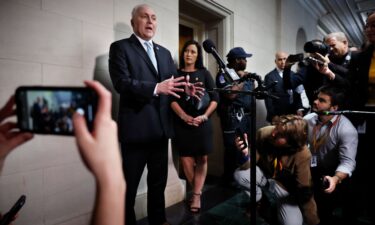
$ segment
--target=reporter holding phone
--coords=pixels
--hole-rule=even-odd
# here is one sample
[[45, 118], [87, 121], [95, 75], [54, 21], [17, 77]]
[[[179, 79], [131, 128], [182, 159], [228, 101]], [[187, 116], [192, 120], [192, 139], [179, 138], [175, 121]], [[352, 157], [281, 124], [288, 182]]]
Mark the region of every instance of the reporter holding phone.
[[[25, 143], [33, 138], [33, 134], [26, 132], [21, 132], [14, 129], [18, 126], [15, 122], [7, 121], [7, 119], [15, 115], [16, 111], [15, 110], [15, 103], [14, 96], [11, 96], [8, 100], [6, 104], [0, 109], [0, 175], [2, 170], [5, 160], [8, 154], [17, 147]], [[0, 223], [6, 223], [1, 219], [4, 219], [0, 212]], [[15, 217], [11, 219], [12, 221]]]
[[26, 132], [22, 132], [15, 130], [17, 126], [16, 122], [6, 121], [6, 119], [15, 115], [15, 101], [14, 96], [11, 96], [5, 105], [0, 110], [0, 173], [1, 173], [4, 162], [7, 156], [12, 150], [33, 138], [33, 134]]
[[[107, 224], [116, 225], [124, 225], [124, 219], [125, 205], [123, 200], [125, 197], [126, 185], [123, 173], [119, 147], [117, 139], [117, 126], [111, 117], [111, 93], [107, 90], [98, 81], [85, 81], [85, 84], [96, 91], [99, 97], [99, 101], [92, 132], [89, 131], [84, 117], [76, 112], [73, 118], [73, 122], [77, 144], [82, 158], [86, 166], [94, 175], [97, 185], [97, 189], [95, 205], [91, 224], [98, 225], [103, 225]], [[33, 134], [15, 130], [17, 125], [13, 122], [3, 122], [9, 117], [15, 115], [14, 104], [15, 106], [14, 97], [12, 96], [0, 111], [0, 170], [6, 157], [15, 148], [33, 138]]]
[[111, 97], [111, 93], [107, 90], [97, 81], [85, 81], [85, 84], [96, 91], [99, 97], [98, 106], [94, 122], [93, 132], [89, 132], [84, 117], [76, 112], [73, 117], [73, 122], [77, 144], [82, 158], [85, 164], [95, 177], [97, 185], [96, 200], [92, 220], [92, 224], [99, 225], [111, 224], [112, 225], [123, 225], [125, 217], [125, 196], [126, 184], [122, 169], [122, 163], [118, 141], [117, 128], [116, 122], [111, 119], [111, 108], [112, 104]]

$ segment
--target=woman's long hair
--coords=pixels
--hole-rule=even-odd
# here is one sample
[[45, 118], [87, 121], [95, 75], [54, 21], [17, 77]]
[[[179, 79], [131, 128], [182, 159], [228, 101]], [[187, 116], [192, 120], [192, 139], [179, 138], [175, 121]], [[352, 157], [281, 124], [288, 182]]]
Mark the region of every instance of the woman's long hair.
[[186, 49], [189, 45], [195, 45], [197, 48], [198, 52], [197, 59], [195, 63], [195, 68], [198, 69], [204, 69], [203, 62], [202, 49], [200, 45], [197, 41], [193, 40], [186, 41], [181, 51], [180, 55], [180, 59], [179, 68], [181, 69], [185, 67], [184, 53]]

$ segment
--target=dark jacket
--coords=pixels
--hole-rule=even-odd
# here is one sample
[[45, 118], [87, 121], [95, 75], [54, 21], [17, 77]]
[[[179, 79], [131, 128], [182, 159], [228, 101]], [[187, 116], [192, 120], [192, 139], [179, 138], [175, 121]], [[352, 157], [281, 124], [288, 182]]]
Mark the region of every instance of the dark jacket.
[[262, 170], [266, 176], [270, 177], [274, 173], [273, 168], [273, 158], [278, 157], [282, 164], [282, 170], [276, 173], [275, 180], [288, 191], [291, 197], [296, 199], [296, 201], [300, 208], [305, 221], [309, 225], [319, 223], [319, 218], [317, 214], [317, 207], [312, 192], [312, 178], [310, 170], [311, 152], [305, 144], [302, 149], [296, 149], [288, 152], [283, 148], [284, 152], [279, 152], [280, 149], [276, 149], [271, 145], [272, 133], [274, 126], [268, 126], [258, 130], [257, 135], [257, 150], [259, 155], [259, 159], [257, 164]]
[[173, 75], [177, 75], [177, 71], [170, 53], [167, 49], [154, 43], [154, 49], [158, 65], [158, 73], [155, 69], [145, 50], [134, 34], [129, 38], [117, 41], [111, 44], [109, 56], [109, 69], [110, 75], [114, 88], [120, 95], [120, 102], [118, 119], [119, 131], [119, 138], [121, 142], [134, 143], [157, 140], [164, 137], [171, 137], [173, 133], [172, 120], [169, 97], [165, 95], [155, 96], [153, 94], [155, 87], [157, 83], [170, 78]]
[[[293, 91], [292, 96], [291, 96], [284, 87], [283, 78], [279, 74], [276, 68], [265, 76], [265, 86], [271, 85], [274, 81], [278, 82], [267, 91], [273, 95], [279, 97], [279, 99], [265, 98], [265, 104], [267, 111], [267, 122], [271, 122], [273, 117], [276, 116], [291, 114], [295, 114], [298, 109], [302, 108], [301, 97], [297, 92]], [[293, 76], [293, 72], [291, 70], [291, 76]], [[292, 98], [292, 102], [291, 99], [289, 99]]]
[[368, 83], [369, 75], [368, 75], [370, 67], [372, 55], [374, 50], [374, 45], [370, 45], [364, 50], [358, 53], [352, 54], [352, 59], [349, 66], [349, 78], [351, 86], [350, 99], [350, 103], [351, 109], [360, 110], [364, 110], [365, 105], [368, 100]]

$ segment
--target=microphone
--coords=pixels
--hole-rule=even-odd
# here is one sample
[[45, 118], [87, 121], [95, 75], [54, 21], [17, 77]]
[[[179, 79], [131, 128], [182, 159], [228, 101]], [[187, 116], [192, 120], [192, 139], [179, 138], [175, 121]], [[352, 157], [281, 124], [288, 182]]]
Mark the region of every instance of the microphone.
[[344, 110], [340, 111], [330, 111], [314, 112], [317, 113], [319, 115], [336, 115], [347, 114], [351, 114], [368, 115], [375, 115], [375, 112], [367, 111], [359, 111], [347, 110]]
[[353, 112], [349, 110], [344, 110], [342, 111], [325, 111], [315, 112], [316, 114], [321, 115], [338, 115], [345, 114]]
[[246, 74], [242, 76], [239, 80], [239, 84], [240, 83], [244, 81], [249, 79], [253, 79], [257, 81], [259, 83], [257, 84], [262, 84], [261, 76], [255, 73], [253, 73], [247, 72]]
[[209, 39], [208, 39], [203, 42], [203, 47], [206, 52], [210, 54], [214, 54], [213, 55], [217, 61], [218, 65], [219, 63], [220, 68], [224, 68], [225, 67], [225, 63], [224, 62], [218, 54], [216, 50], [216, 48], [213, 42]]
[[213, 55], [217, 62], [220, 68], [225, 75], [226, 75], [225, 78], [229, 80], [230, 84], [231, 83], [234, 81], [238, 81], [240, 78], [237, 73], [233, 69], [227, 68], [224, 62], [221, 58], [217, 52], [216, 48], [213, 42], [209, 39], [208, 39], [203, 42], [203, 47], [206, 52]]

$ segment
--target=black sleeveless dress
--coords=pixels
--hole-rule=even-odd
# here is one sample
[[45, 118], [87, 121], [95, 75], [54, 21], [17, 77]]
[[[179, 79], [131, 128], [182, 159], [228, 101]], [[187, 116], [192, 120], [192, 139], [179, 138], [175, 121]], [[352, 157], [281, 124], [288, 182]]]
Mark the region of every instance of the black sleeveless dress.
[[[213, 131], [211, 119], [209, 118], [198, 127], [192, 126], [187, 124], [174, 113], [174, 127], [175, 135], [172, 139], [173, 145], [178, 151], [180, 156], [199, 156], [206, 155], [213, 150]], [[208, 90], [212, 90], [215, 86], [213, 79], [209, 71], [205, 69], [200, 69], [194, 72], [186, 72], [179, 70], [178, 73], [178, 77], [183, 76], [190, 75], [190, 83], [202, 82], [205, 89]], [[195, 117], [203, 114], [207, 110], [204, 109], [197, 111], [194, 106], [195, 100], [191, 99], [187, 100], [185, 95], [181, 94], [179, 99], [175, 98], [172, 100], [177, 102], [182, 109], [189, 115]], [[212, 92], [208, 92], [211, 100], [218, 102], [219, 98], [217, 93]]]

